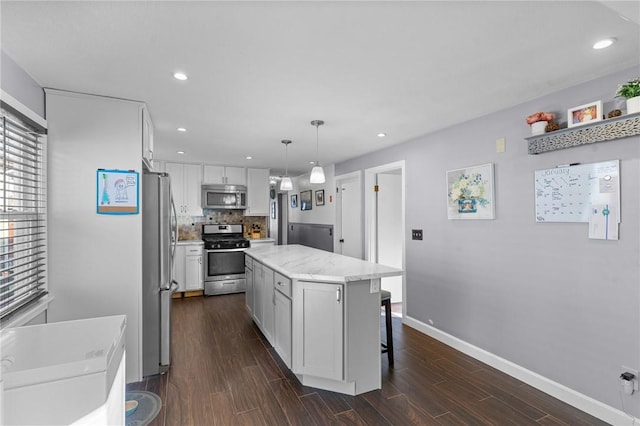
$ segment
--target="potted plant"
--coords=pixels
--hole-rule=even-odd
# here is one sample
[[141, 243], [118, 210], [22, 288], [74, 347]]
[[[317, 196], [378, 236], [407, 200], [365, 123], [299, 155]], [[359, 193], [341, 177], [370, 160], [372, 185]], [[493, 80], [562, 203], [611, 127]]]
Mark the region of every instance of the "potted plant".
[[555, 120], [555, 113], [538, 112], [528, 116], [526, 119], [527, 124], [531, 126], [532, 131], [532, 135], [537, 135], [545, 133], [547, 124]]
[[620, 84], [618, 88], [616, 93], [616, 97], [622, 97], [626, 98], [627, 110], [627, 114], [630, 114], [640, 112], [640, 77], [633, 79], [624, 84]]

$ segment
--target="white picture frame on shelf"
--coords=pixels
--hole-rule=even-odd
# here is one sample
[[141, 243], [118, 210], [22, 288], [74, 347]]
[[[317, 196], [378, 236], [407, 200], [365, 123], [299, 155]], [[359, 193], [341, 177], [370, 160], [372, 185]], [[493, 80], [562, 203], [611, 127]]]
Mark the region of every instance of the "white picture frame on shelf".
[[493, 174], [494, 166], [492, 162], [487, 164], [473, 166], [452, 170], [446, 172], [447, 190], [447, 203], [448, 219], [495, 219], [494, 179]]
[[603, 105], [601, 100], [599, 100], [568, 109], [567, 118], [567, 124], [568, 128], [594, 123], [603, 120]]

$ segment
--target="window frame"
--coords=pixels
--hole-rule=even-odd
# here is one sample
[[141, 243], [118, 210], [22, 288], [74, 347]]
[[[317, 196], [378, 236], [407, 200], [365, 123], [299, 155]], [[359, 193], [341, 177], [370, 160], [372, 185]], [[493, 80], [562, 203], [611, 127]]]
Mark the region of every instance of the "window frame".
[[0, 321], [3, 327], [10, 323], [15, 323], [20, 315], [28, 315], [35, 302], [41, 301], [48, 294], [47, 263], [47, 195], [46, 186], [47, 166], [46, 143], [46, 127], [35, 121], [3, 101], [0, 105]]

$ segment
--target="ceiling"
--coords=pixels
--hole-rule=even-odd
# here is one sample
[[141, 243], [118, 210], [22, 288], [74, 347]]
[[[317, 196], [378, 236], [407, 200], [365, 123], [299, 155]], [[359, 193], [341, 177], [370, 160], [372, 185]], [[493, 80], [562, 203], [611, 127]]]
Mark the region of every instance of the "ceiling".
[[[43, 2], [3, 0], [0, 4], [1, 48], [42, 86], [143, 101], [148, 104], [155, 127], [155, 157], [160, 159], [269, 168], [282, 175], [285, 167], [283, 139], [293, 140], [288, 150], [289, 175], [307, 172], [316, 158], [316, 130], [309, 121], [320, 118], [327, 123], [318, 129], [319, 161], [324, 165], [338, 162], [427, 134], [591, 79], [640, 64], [640, 2], [538, 1], [432, 1], [388, 2], [234, 1]], [[611, 48], [597, 51], [590, 48], [597, 39], [613, 36], [618, 40]], [[180, 82], [171, 76], [176, 71], [186, 72], [188, 80]]]

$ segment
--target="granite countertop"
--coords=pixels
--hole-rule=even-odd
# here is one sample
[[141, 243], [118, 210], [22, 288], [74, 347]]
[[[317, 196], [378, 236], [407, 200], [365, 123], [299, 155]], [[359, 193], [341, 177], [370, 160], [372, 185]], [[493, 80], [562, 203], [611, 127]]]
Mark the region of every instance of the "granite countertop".
[[191, 240], [179, 240], [177, 241], [177, 245], [194, 245], [192, 244], [204, 245], [204, 244], [203, 240], [199, 239], [195, 239]]
[[342, 283], [385, 277], [402, 275], [403, 270], [390, 267], [301, 245], [265, 245], [245, 250], [246, 254], [278, 272], [292, 279]]

